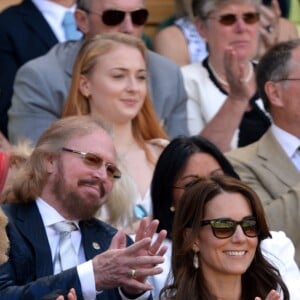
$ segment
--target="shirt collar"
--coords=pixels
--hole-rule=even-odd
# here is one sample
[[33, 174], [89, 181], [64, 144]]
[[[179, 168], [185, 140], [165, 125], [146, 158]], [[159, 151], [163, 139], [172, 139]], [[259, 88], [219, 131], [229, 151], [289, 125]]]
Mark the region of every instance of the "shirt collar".
[[291, 134], [280, 128], [273, 123], [272, 122], [271, 129], [272, 133], [275, 138], [280, 145], [288, 156], [291, 159], [295, 152], [299, 147], [300, 145], [300, 141], [299, 138]]
[[[49, 227], [54, 224], [58, 222], [64, 221], [67, 220], [54, 209], [54, 208], [41, 198], [37, 198], [36, 203], [40, 213], [45, 227]], [[79, 222], [77, 221], [72, 220], [77, 226], [79, 229]]]
[[73, 13], [75, 13], [74, 12], [76, 8], [76, 4], [75, 4], [70, 7], [66, 7], [62, 5], [56, 3], [52, 1], [44, 0], [32, 0], [32, 1], [42, 14], [45, 15], [51, 16], [55, 18], [56, 18], [59, 23], [59, 24], [63, 22], [62, 21], [66, 12], [69, 11]]

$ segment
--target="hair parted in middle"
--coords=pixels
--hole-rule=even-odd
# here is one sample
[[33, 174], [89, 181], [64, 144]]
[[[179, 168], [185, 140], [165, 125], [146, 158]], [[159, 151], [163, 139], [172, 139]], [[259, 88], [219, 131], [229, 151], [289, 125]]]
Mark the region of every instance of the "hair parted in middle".
[[215, 145], [205, 138], [201, 136], [192, 136], [188, 137], [183, 136], [173, 139], [163, 151], [158, 160], [154, 172], [151, 185], [151, 195], [153, 207], [153, 217], [159, 220], [158, 230], [167, 229], [167, 237], [171, 239], [172, 233], [172, 228], [174, 212], [169, 209], [173, 204], [173, 186], [178, 177], [185, 167], [193, 154], [198, 153], [204, 153], [209, 155], [216, 160], [225, 174], [239, 179], [239, 177], [227, 159]]
[[[69, 94], [64, 109], [63, 116], [80, 115], [85, 115], [91, 113], [89, 103], [89, 99], [81, 93], [79, 86], [80, 76], [85, 75], [87, 76], [92, 73], [97, 63], [97, 58], [112, 51], [121, 45], [124, 45], [138, 49], [145, 61], [147, 62], [147, 50], [142, 40], [134, 36], [118, 32], [108, 33], [98, 35], [85, 41], [80, 50], [74, 65], [71, 85]], [[135, 117], [132, 121], [133, 135], [137, 142], [145, 152], [148, 160], [153, 163], [151, 155], [146, 146], [145, 141], [156, 138], [168, 139], [167, 135], [160, 125], [160, 122], [157, 117], [148, 91], [143, 105], [140, 112]]]

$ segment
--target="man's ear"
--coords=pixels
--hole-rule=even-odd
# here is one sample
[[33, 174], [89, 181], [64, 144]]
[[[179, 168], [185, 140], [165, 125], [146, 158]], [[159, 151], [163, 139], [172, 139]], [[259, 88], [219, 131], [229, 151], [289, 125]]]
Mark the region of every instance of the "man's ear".
[[90, 30], [90, 28], [88, 16], [87, 12], [84, 11], [80, 9], [76, 9], [74, 13], [74, 15], [77, 25], [78, 30], [84, 34], [82, 35], [87, 35], [87, 34]]
[[57, 159], [54, 158], [54, 155], [50, 154], [46, 154], [44, 158], [45, 162], [45, 167], [47, 171], [48, 174], [52, 174], [56, 169], [56, 163]]
[[281, 107], [283, 107], [282, 94], [284, 91], [282, 84], [283, 83], [271, 81], [267, 81], [265, 84], [264, 89], [269, 101], [272, 106]]

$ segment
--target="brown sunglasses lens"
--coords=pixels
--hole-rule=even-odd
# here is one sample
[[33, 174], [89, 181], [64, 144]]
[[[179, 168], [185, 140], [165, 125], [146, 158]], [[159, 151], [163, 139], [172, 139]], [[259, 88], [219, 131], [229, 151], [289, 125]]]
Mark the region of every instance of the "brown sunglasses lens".
[[[222, 25], [229, 26], [230, 26], [236, 23], [238, 18], [237, 15], [233, 14], [228, 14], [220, 16], [219, 21]], [[242, 15], [242, 17], [243, 21], [247, 24], [253, 24], [259, 21], [259, 13], [255, 13], [250, 12], [252, 13], [246, 13]]]

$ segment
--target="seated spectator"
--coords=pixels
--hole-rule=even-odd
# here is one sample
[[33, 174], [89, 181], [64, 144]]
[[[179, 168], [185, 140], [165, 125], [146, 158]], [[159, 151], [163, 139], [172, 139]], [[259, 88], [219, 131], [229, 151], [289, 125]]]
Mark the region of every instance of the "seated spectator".
[[[123, 168], [122, 173], [129, 175], [134, 184], [136, 193], [134, 204], [144, 211], [146, 215], [151, 215], [152, 211], [150, 195], [150, 183], [156, 162], [167, 140], [167, 136], [160, 125], [151, 102], [147, 87], [147, 58], [146, 49], [141, 40], [133, 36], [120, 33], [111, 33], [97, 36], [84, 42], [75, 62], [70, 91], [64, 110], [63, 116], [92, 114], [98, 116], [112, 127], [112, 135], [119, 159], [122, 163]], [[131, 216], [135, 209], [131, 206]], [[136, 221], [139, 216], [134, 216]]]
[[299, 86], [300, 74], [300, 39], [279, 44], [274, 47], [261, 58], [257, 70], [257, 85], [265, 106], [272, 118], [272, 126], [257, 142], [245, 147], [228, 153], [227, 156], [242, 180], [254, 189], [262, 200], [271, 230], [284, 230], [292, 239], [296, 248], [296, 261], [300, 265], [300, 237], [298, 228], [300, 224], [300, 212], [299, 208], [300, 194], [300, 174], [299, 151], [300, 125], [299, 104], [300, 90]]
[[66, 41], [75, 37], [70, 36], [66, 30], [64, 19], [67, 12], [69, 20], [68, 24], [73, 21], [73, 31], [78, 39], [82, 35], [77, 31], [73, 15], [75, 8], [75, 0], [23, 0], [20, 4], [14, 5], [9, 7], [0, 13], [0, 91], [1, 89], [0, 98], [0, 130], [7, 138], [7, 127], [8, 119], [7, 112], [11, 104], [11, 100], [13, 92], [13, 84], [16, 72], [23, 64], [30, 60], [45, 54], [49, 49], [57, 43]]
[[220, 0], [193, 0], [193, 13], [196, 19], [197, 27], [201, 35], [207, 42], [209, 50], [209, 55], [204, 61], [189, 65], [182, 68], [185, 85], [188, 96], [187, 112], [188, 116], [188, 125], [190, 134], [200, 134], [215, 143], [221, 151], [224, 151], [249, 144], [260, 138], [270, 125], [270, 121], [264, 110], [262, 102], [257, 95], [254, 72], [255, 65], [251, 62], [256, 54], [259, 32], [259, 22], [260, 0], [243, 0], [239, 1], [231, 0], [226, 1]]
[[121, 230], [117, 231], [109, 225], [94, 218], [95, 214], [106, 200], [115, 182], [122, 175], [116, 165], [116, 157], [113, 141], [98, 119], [87, 116], [78, 116], [62, 119], [54, 123], [41, 137], [25, 165], [21, 168], [11, 190], [11, 202], [2, 206], [9, 220], [7, 232], [10, 243], [9, 260], [0, 266], [0, 298], [5, 299], [40, 299], [48, 294], [58, 290], [68, 291], [73, 287], [79, 299], [108, 299], [112, 300], [123, 299], [150, 299], [152, 287], [146, 280], [149, 275], [159, 274], [163, 270], [156, 265], [163, 262], [163, 256], [167, 248], [159, 246], [167, 234], [163, 230], [156, 239], [151, 239], [159, 223], [154, 220], [147, 225], [147, 219], [142, 220], [136, 234], [135, 244]]
[[[171, 59], [181, 66], [202, 61], [208, 55], [205, 41], [199, 33], [194, 23], [194, 19], [192, 11], [192, 0], [176, 0], [175, 2], [176, 14], [175, 12], [176, 17], [169, 18], [170, 22], [165, 26], [159, 30], [154, 39], [154, 47], [155, 51]], [[276, 43], [296, 38], [298, 37], [297, 29], [294, 24], [281, 16], [281, 12], [277, 0], [272, 0], [272, 2], [263, 1], [264, 5], [266, 2], [268, 6], [262, 5], [260, 7], [260, 15], [261, 19], [260, 26], [259, 47], [258, 52], [255, 57], [258, 59], [264, 54], [264, 52]], [[163, 25], [166, 21], [162, 23]]]
[[271, 236], [266, 221], [261, 203], [255, 192], [245, 184], [235, 178], [222, 176], [195, 180], [191, 186], [187, 188], [181, 200], [178, 204], [175, 213], [172, 234], [173, 245], [172, 254], [172, 271], [174, 279], [170, 283], [161, 293], [160, 299], [199, 299], [203, 298], [210, 299], [282, 299], [289, 300], [289, 293], [277, 269], [268, 262], [263, 256], [260, 245], [263, 240]]
[[[29, 62], [20, 68], [16, 76], [12, 105], [9, 111], [9, 141], [14, 144], [22, 137], [29, 139], [35, 143], [40, 135], [52, 122], [61, 117], [64, 105], [69, 91], [73, 64], [83, 41], [61, 43], [55, 46], [45, 55]], [[187, 134], [186, 115], [186, 96], [180, 71], [177, 65], [163, 57], [151, 51], [147, 51], [148, 61], [148, 77], [149, 89], [155, 109], [160, 121], [171, 138], [180, 134]], [[95, 35], [110, 32], [121, 32], [140, 37], [143, 31], [143, 26], [147, 20], [148, 13], [143, 0], [119, 0], [113, 3], [109, 0], [80, 0], [75, 13], [78, 28], [83, 34], [85, 39], [89, 39]]]
[[192, 0], [175, 0], [175, 19], [172, 18], [171, 24], [159, 30], [154, 39], [154, 50], [158, 53], [167, 57], [175, 62], [180, 66], [183, 66], [188, 64], [202, 61], [207, 55], [206, 43], [197, 30], [194, 21], [191, 5]]
[[[192, 183], [202, 177], [206, 177], [225, 174], [238, 179], [239, 178], [228, 161], [220, 151], [211, 143], [202, 137], [183, 137], [172, 140], [162, 153], [157, 163], [152, 182], [151, 193], [153, 204], [153, 217], [159, 220], [159, 231], [163, 228], [167, 230], [167, 238], [164, 243], [168, 248], [163, 266], [163, 273], [148, 279], [155, 288], [153, 292], [157, 300], [159, 292], [165, 285], [171, 266], [171, 257], [172, 243], [171, 241], [173, 237], [172, 228], [174, 217], [174, 213], [178, 208], [178, 203], [182, 201], [181, 199], [184, 192]], [[294, 258], [295, 252], [294, 246], [290, 239], [286, 237], [285, 232], [279, 232], [271, 231], [272, 238], [268, 238], [262, 241], [260, 245], [263, 254], [268, 261], [278, 269], [289, 291], [291, 300], [298, 300], [300, 292], [300, 273]]]

